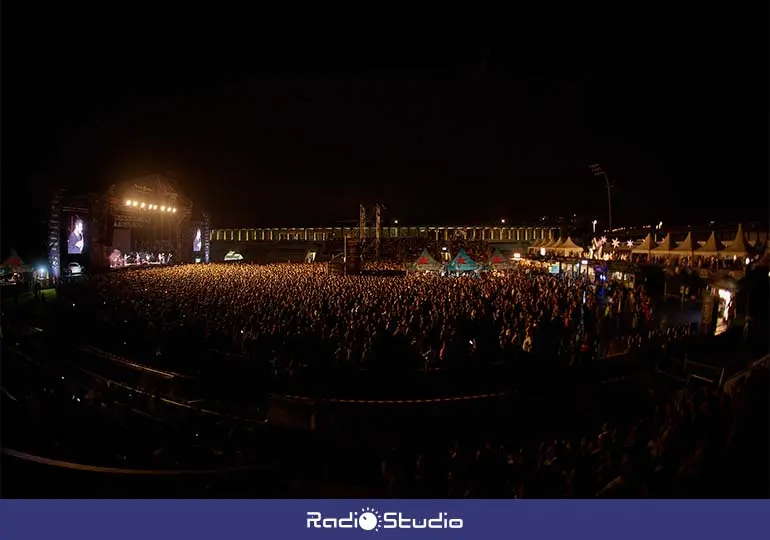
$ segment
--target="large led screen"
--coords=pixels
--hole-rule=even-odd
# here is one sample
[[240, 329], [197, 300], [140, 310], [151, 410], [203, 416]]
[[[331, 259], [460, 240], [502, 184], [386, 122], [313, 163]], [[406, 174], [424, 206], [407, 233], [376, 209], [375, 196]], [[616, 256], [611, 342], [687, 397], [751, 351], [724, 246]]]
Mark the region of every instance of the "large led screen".
[[69, 216], [69, 220], [67, 228], [68, 237], [67, 246], [67, 253], [70, 255], [78, 255], [84, 253], [87, 249], [85, 227], [85, 222], [79, 215], [74, 214]]
[[200, 252], [202, 249], [202, 236], [201, 229], [197, 228], [194, 236], [193, 243], [193, 252], [196, 253]]

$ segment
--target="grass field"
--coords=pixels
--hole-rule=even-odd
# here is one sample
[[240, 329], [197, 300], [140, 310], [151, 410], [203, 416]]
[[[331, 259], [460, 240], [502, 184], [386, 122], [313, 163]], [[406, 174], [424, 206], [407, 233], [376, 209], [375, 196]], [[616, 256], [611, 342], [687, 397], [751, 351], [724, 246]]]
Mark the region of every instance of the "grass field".
[[3, 291], [2, 302], [2, 312], [3, 326], [9, 323], [13, 325], [19, 325], [44, 326], [48, 320], [53, 311], [53, 307], [57, 301], [57, 291], [53, 288], [41, 290], [44, 300], [35, 297], [34, 293], [27, 291], [20, 293], [17, 301], [10, 292]]

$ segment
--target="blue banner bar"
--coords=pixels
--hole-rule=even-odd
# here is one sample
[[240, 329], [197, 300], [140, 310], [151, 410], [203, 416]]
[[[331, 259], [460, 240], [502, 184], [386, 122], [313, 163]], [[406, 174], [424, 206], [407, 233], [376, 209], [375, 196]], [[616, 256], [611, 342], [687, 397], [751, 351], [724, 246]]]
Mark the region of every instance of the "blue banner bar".
[[449, 538], [498, 538], [557, 539], [574, 538], [639, 540], [696, 538], [700, 540], [756, 537], [765, 530], [770, 504], [768, 500], [641, 500], [637, 501], [593, 500], [237, 500], [1, 500], [0, 505], [0, 537], [15, 540], [25, 539], [132, 540], [142, 539], [229, 540], [262, 538], [284, 540], [321, 538], [366, 537], [424, 538], [428, 535]]

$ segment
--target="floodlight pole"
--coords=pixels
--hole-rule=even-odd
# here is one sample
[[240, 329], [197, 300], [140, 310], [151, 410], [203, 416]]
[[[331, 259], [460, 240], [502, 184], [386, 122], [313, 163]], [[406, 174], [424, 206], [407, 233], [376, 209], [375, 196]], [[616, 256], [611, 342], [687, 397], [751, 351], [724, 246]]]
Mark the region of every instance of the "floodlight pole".
[[608, 227], [610, 234], [612, 231], [612, 214], [611, 191], [611, 185], [607, 175], [605, 172], [602, 172], [602, 176], [604, 177], [606, 185], [607, 190], [608, 204]]
[[608, 228], [609, 232], [612, 232], [612, 214], [611, 191], [611, 183], [605, 171], [598, 164], [594, 164], [589, 166], [589, 168], [594, 175], [603, 177], [605, 181], [607, 191], [608, 207]]

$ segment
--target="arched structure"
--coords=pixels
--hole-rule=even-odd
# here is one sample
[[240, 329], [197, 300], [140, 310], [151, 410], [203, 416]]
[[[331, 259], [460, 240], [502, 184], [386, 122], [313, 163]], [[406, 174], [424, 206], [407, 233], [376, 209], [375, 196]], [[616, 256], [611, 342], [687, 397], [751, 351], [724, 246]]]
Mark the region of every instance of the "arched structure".
[[[483, 240], [491, 242], [531, 242], [556, 238], [559, 229], [553, 227], [511, 226], [414, 226], [410, 227], [394, 226], [381, 228], [381, 238], [395, 238], [422, 237], [437, 241], [461, 238], [469, 240]], [[359, 227], [302, 227], [222, 229], [212, 229], [210, 240], [215, 241], [245, 242], [264, 241], [296, 241], [300, 240], [311, 241], [326, 241], [345, 238], [359, 231]], [[364, 237], [376, 237], [375, 227], [367, 227], [362, 231]]]

